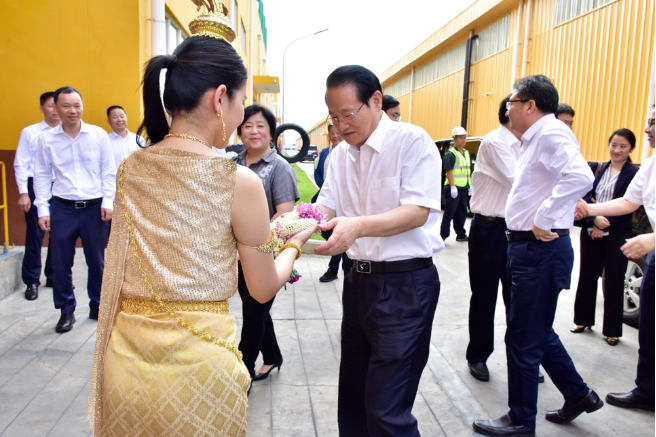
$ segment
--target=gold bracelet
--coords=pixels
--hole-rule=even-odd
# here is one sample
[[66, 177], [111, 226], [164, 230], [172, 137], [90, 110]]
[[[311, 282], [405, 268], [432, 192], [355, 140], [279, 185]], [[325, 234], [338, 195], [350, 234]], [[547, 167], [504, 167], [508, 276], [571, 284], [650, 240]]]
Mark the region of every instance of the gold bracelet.
[[297, 249], [298, 253], [298, 254], [295, 259], [298, 260], [301, 256], [302, 252], [300, 247], [298, 245], [291, 243], [287, 243], [283, 245], [282, 245], [280, 249], [280, 253], [281, 252], [286, 248], [291, 247]]

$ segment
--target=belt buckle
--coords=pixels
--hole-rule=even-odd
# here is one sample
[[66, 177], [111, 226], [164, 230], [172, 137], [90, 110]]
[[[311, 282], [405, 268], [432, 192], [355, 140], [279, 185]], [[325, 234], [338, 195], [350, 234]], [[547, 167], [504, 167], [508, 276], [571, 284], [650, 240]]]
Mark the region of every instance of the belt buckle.
[[512, 240], [511, 234], [509, 230], [506, 230], [505, 233], [506, 237], [508, 242], [511, 242]]
[[357, 261], [357, 272], [363, 274], [371, 274], [371, 262], [369, 261]]
[[75, 201], [75, 209], [83, 209], [87, 207], [87, 201]]

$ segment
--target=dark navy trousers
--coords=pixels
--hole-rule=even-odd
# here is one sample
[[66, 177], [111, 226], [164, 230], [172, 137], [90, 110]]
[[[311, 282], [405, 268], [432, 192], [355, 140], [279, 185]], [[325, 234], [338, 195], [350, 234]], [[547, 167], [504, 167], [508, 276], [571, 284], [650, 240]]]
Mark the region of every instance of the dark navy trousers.
[[551, 379], [567, 401], [576, 402], [583, 398], [589, 390], [586, 384], [577, 372], [571, 359], [552, 327], [560, 290], [569, 288], [574, 258], [570, 237], [565, 235], [550, 242], [533, 241], [521, 242], [509, 242], [508, 253], [511, 294], [507, 331], [505, 337], [508, 368], [508, 403], [512, 420], [516, 425], [535, 426], [537, 407], [539, 366], [541, 364]]
[[[33, 284], [40, 285], [40, 280], [42, 263], [41, 252], [42, 244], [45, 233], [40, 227], [38, 223], [38, 213], [37, 208], [34, 204], [35, 196], [33, 188], [33, 179], [28, 177], [28, 194], [32, 204], [30, 210], [25, 215], [26, 226], [25, 251], [22, 266], [22, 280], [27, 285]], [[51, 256], [51, 247], [49, 243], [44, 272], [47, 279], [53, 279], [53, 272]]]
[[440, 291], [439, 277], [435, 265], [427, 268], [410, 272], [383, 274], [361, 274], [352, 269], [346, 274], [342, 299], [343, 315], [341, 334], [341, 354], [338, 401], [338, 423], [340, 436], [367, 437], [401, 436], [408, 437], [419, 436], [417, 421], [411, 413], [421, 374], [428, 360], [432, 325]]
[[647, 257], [640, 292], [639, 348], [639, 358], [637, 370], [636, 388], [633, 390], [634, 394], [643, 399], [649, 403], [654, 404], [655, 400], [655, 312], [656, 303], [654, 297], [655, 291], [655, 282], [654, 250]]
[[51, 221], [51, 228], [50, 239], [53, 255], [54, 280], [53, 297], [55, 308], [60, 309], [62, 314], [74, 313], [76, 306], [76, 302], [72, 280], [72, 270], [74, 262], [76, 243], [79, 236], [82, 241], [83, 249], [88, 269], [87, 289], [90, 300], [89, 305], [91, 309], [98, 309], [99, 305], [107, 239], [107, 223], [101, 220], [101, 203], [82, 209], [76, 209], [75, 206], [67, 205], [53, 198], [50, 203]]
[[457, 237], [466, 237], [466, 232], [464, 226], [466, 221], [469, 198], [468, 193], [469, 187], [457, 187], [458, 195], [455, 199], [451, 197], [450, 185], [446, 185], [444, 188], [444, 192], [445, 202], [440, 234], [443, 240], [447, 238], [450, 234], [450, 228], [452, 220], [453, 222], [453, 227], [456, 233]]

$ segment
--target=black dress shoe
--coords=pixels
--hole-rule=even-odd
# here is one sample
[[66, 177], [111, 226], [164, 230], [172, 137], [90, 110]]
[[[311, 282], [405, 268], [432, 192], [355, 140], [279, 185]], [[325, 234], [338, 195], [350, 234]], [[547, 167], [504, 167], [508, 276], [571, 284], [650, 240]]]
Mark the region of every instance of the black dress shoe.
[[322, 282], [330, 282], [338, 278], [338, 273], [329, 268], [320, 278], [319, 281]]
[[548, 412], [545, 416], [546, 419], [552, 422], [562, 424], [570, 422], [584, 412], [591, 413], [598, 410], [603, 407], [604, 403], [593, 390], [590, 390], [584, 398], [577, 402], [573, 403], [566, 401], [561, 409]]
[[98, 309], [90, 308], [89, 315], [89, 319], [96, 320], [98, 320]]
[[38, 286], [35, 284], [28, 284], [25, 293], [25, 299], [31, 301], [36, 300], [38, 297]]
[[53, 281], [52, 279], [46, 279], [46, 281], [45, 286], [51, 288], [54, 286]]
[[538, 383], [543, 383], [545, 382], [545, 378], [544, 375], [540, 370], [538, 373]]
[[61, 333], [70, 331], [72, 329], [75, 322], [75, 317], [73, 313], [68, 314], [62, 314], [56, 326], [56, 332]]
[[618, 407], [627, 408], [636, 408], [650, 411], [654, 411], [655, 409], [654, 403], [647, 402], [635, 395], [633, 391], [625, 393], [609, 393], [606, 397], [606, 401], [610, 404]]
[[474, 421], [472, 426], [475, 431], [486, 436], [503, 436], [526, 437], [535, 437], [535, 426], [531, 427], [518, 425], [513, 425], [511, 417], [507, 414], [496, 419]]
[[459, 242], [465, 242], [469, 241], [469, 237], [466, 235], [464, 236], [460, 236], [456, 237], [456, 241]]
[[485, 382], [489, 381], [489, 372], [486, 363], [480, 362], [472, 363], [474, 362], [468, 362], [470, 373], [477, 380]]
[[266, 379], [272, 371], [277, 367], [279, 372], [280, 371], [283, 360], [281, 358], [281, 361], [273, 365], [272, 366], [268, 371], [264, 373], [260, 373], [256, 372], [254, 378], [253, 376], [252, 381], [258, 381]]

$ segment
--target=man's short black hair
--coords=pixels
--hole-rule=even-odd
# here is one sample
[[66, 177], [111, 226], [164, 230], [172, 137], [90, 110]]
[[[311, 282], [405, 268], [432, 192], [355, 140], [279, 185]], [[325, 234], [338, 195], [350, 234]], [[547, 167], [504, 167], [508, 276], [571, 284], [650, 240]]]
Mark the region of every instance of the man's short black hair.
[[326, 89], [336, 88], [350, 84], [352, 84], [356, 87], [358, 100], [368, 106], [368, 101], [377, 90], [382, 94], [382, 88], [378, 78], [373, 72], [362, 66], [358, 65], [348, 65], [339, 67], [332, 72], [328, 77], [326, 81]]
[[396, 107], [400, 105], [400, 103], [397, 99], [390, 95], [384, 95], [383, 98], [382, 109], [383, 111], [387, 111], [388, 109]]
[[569, 114], [573, 117], [575, 116], [575, 112], [572, 107], [566, 104], [562, 103], [560, 103], [555, 113], [556, 117], [561, 114], [566, 113], [564, 114]]
[[62, 94], [68, 94], [77, 93], [82, 101], [82, 97], [80, 93], [74, 88], [70, 86], [65, 86], [56, 90], [53, 97], [54, 99], [54, 103], [56, 104], [58, 100], [59, 95]]
[[40, 99], [40, 106], [44, 106], [48, 99], [53, 98], [54, 98], [55, 93], [51, 91], [41, 94]]
[[271, 141], [275, 141], [276, 119], [273, 113], [267, 108], [258, 104], [259, 103], [253, 103], [245, 109], [243, 122], [238, 126], [237, 131], [238, 134], [241, 138], [241, 131], [242, 127], [249, 119], [249, 118], [258, 113], [261, 113], [266, 120], [269, 127], [271, 137]]
[[107, 110], [107, 116], [109, 119], [111, 111], [115, 109], [120, 109], [124, 111], [125, 112], [124, 108], [118, 105], [111, 105]]
[[557, 89], [549, 78], [543, 75], [533, 75], [524, 77], [516, 81], [513, 87], [516, 91], [515, 99], [530, 100], [534, 100], [537, 107], [540, 111], [546, 114], [551, 114], [556, 112], [558, 108], [559, 97]]
[[335, 127], [334, 124], [328, 123], [327, 124], [327, 131], [330, 132], [330, 128]]
[[511, 95], [507, 95], [501, 102], [499, 108], [498, 117], [500, 124], [504, 125], [508, 124], [510, 120], [506, 114], [507, 114], [507, 102], [509, 102], [511, 97]]

